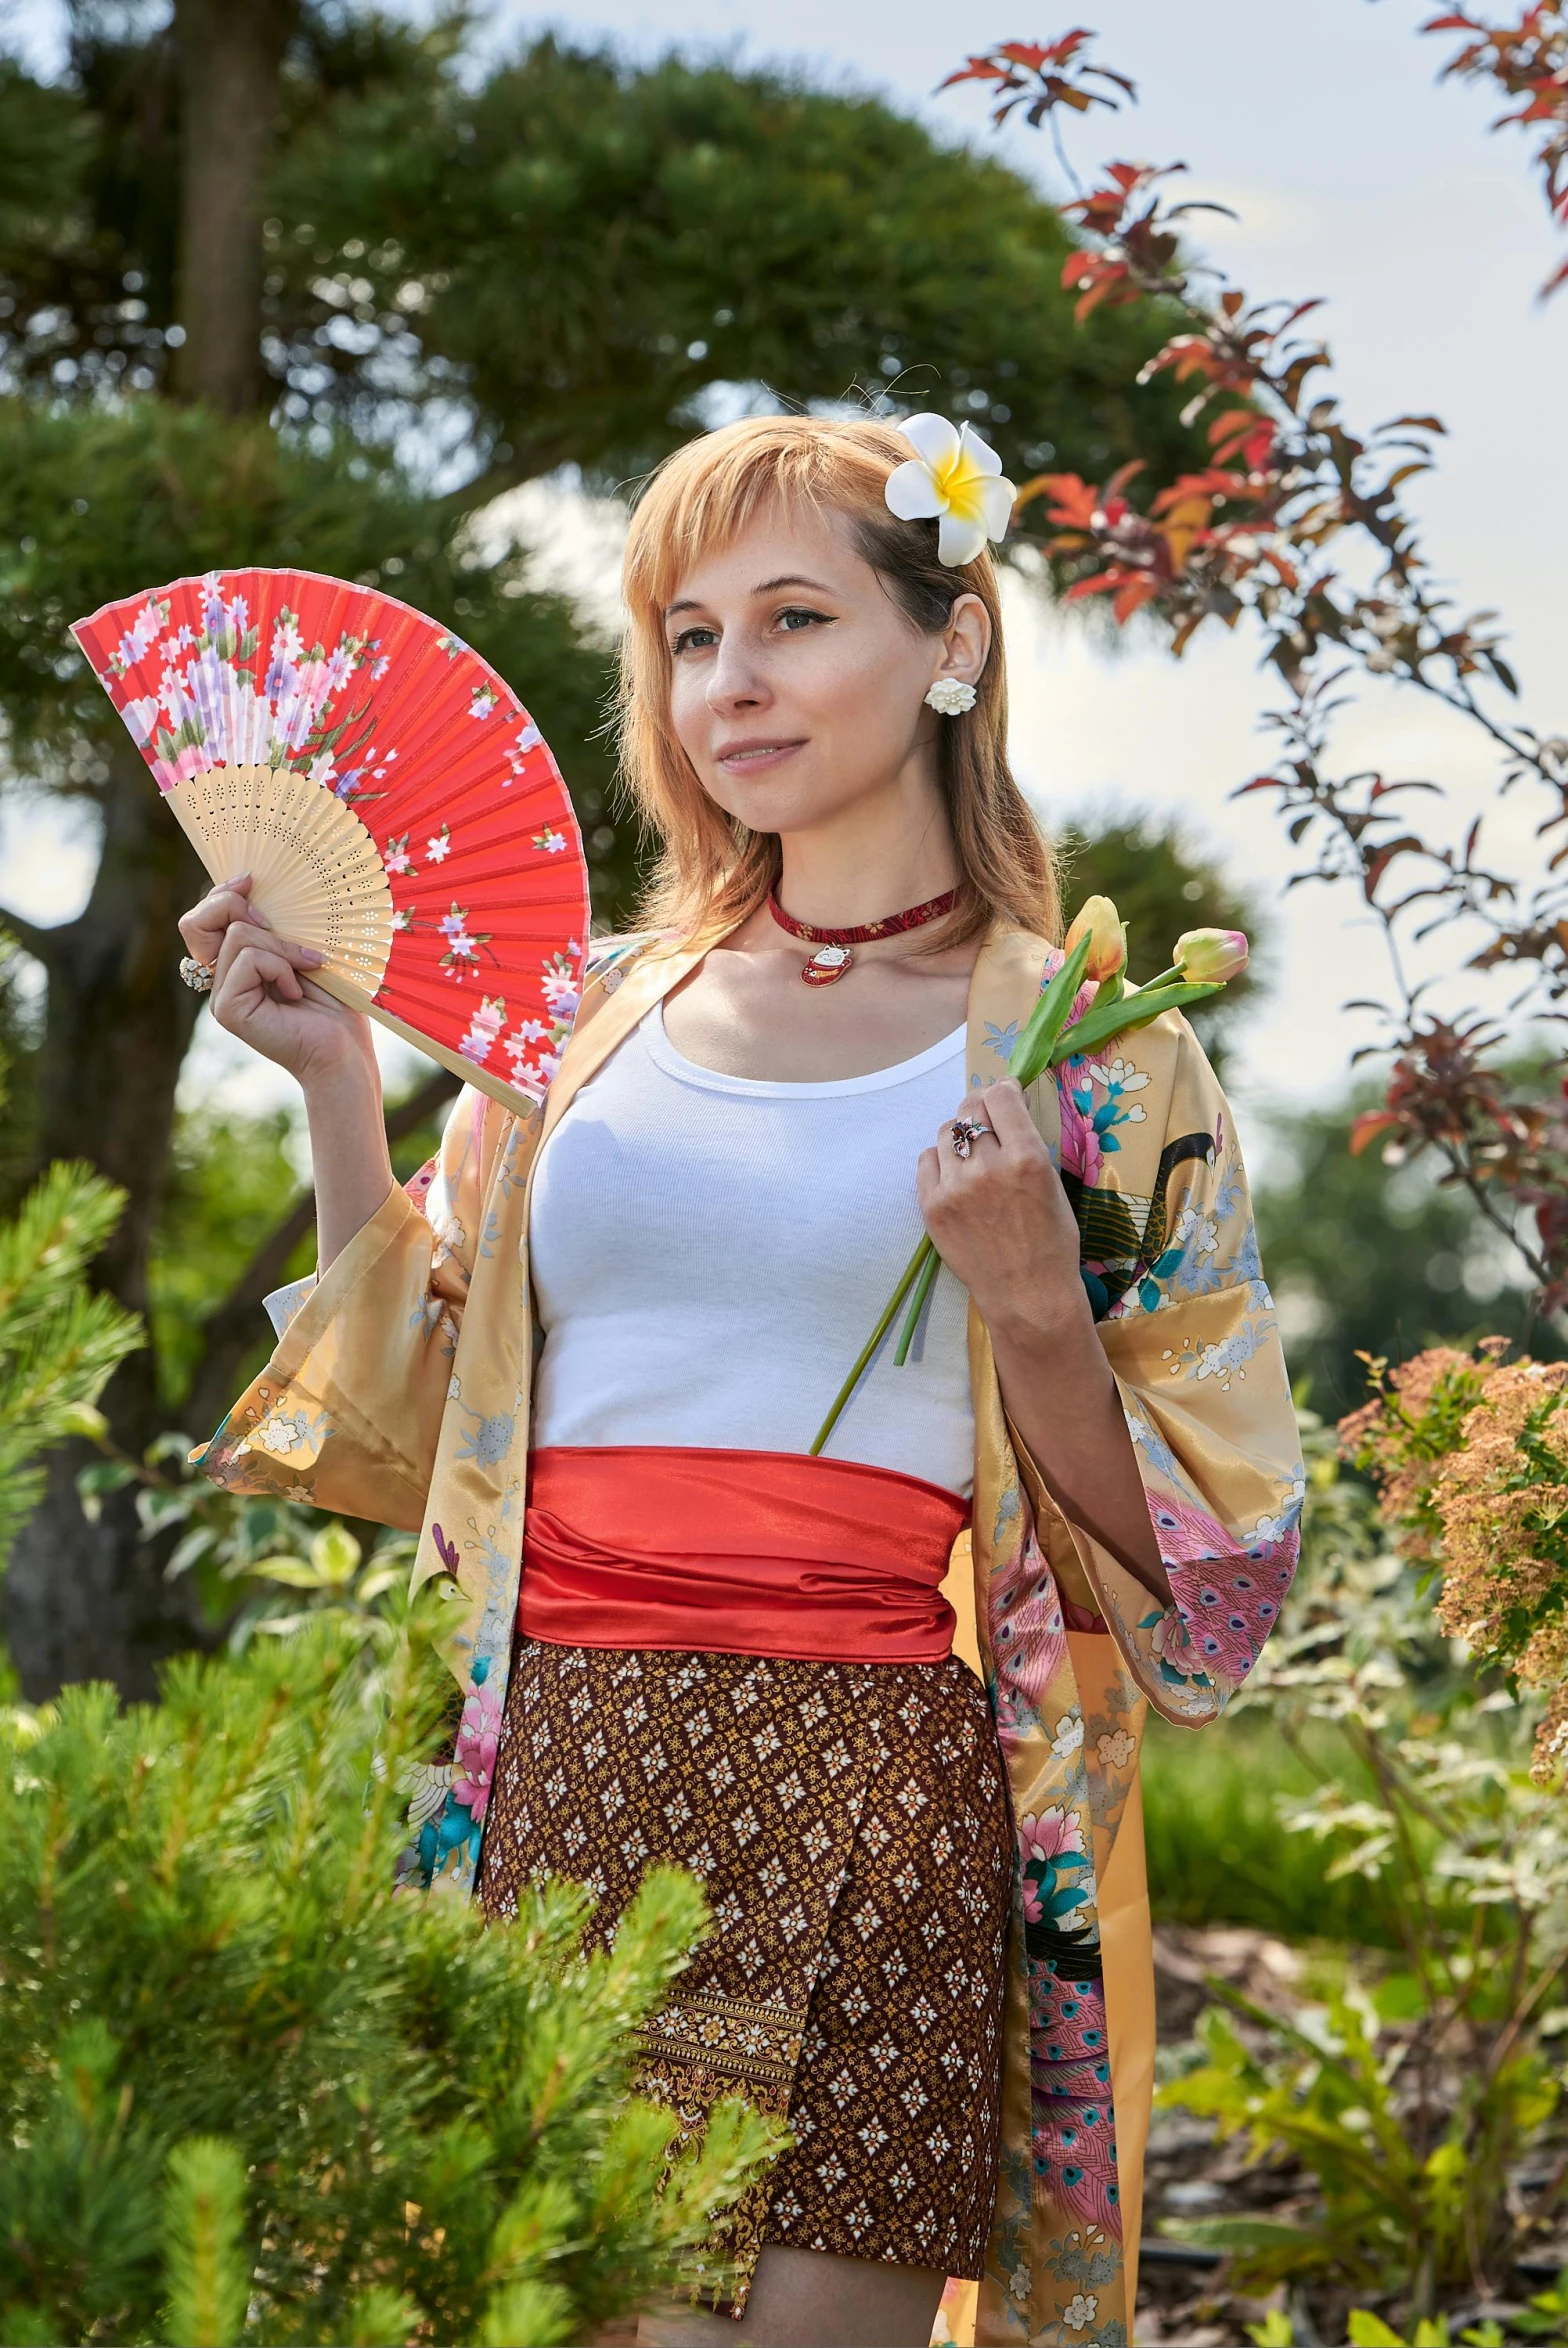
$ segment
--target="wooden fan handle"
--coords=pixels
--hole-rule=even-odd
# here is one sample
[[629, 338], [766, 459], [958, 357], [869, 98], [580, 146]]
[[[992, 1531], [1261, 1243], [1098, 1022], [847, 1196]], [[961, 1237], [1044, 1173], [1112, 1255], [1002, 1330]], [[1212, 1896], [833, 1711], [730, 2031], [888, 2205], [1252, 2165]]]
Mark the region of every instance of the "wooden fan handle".
[[520, 1119], [527, 1120], [538, 1112], [540, 1104], [498, 1075], [416, 1029], [386, 1009], [351, 982], [321, 970], [310, 972], [310, 983], [319, 986], [350, 1009], [370, 1017], [428, 1059], [434, 1059], [466, 1083], [482, 1091]]

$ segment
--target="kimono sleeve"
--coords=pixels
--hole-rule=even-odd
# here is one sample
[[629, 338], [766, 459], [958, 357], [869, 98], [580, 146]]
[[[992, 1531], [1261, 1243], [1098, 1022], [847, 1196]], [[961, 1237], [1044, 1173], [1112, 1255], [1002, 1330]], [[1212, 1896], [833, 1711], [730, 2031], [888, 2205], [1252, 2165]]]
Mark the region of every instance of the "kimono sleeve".
[[[1196, 1726], [1216, 1716], [1249, 1672], [1277, 1619], [1297, 1563], [1304, 1480], [1296, 1419], [1272, 1300], [1262, 1276], [1246, 1177], [1229, 1107], [1197, 1039], [1180, 1015], [1168, 1015], [1107, 1068], [1072, 1062], [1061, 1074], [1064, 1179], [1077, 1156], [1084, 1279], [1098, 1310], [1101, 1340], [1117, 1381], [1172, 1599], [1163, 1608], [1116, 1559], [1078, 1526], [1067, 1528], [1100, 1609], [1139, 1685], [1164, 1717]], [[1110, 1156], [1120, 1118], [1127, 1147], [1122, 1160]], [[1137, 1233], [1137, 1248], [1120, 1252], [1117, 1229]]]
[[481, 1094], [466, 1089], [453, 1105], [438, 1154], [406, 1186], [395, 1189], [324, 1274], [267, 1299], [281, 1338], [272, 1357], [195, 1460], [212, 1480], [233, 1491], [278, 1496], [411, 1531], [421, 1526], [459, 1328], [471, 1278], [489, 1170], [513, 1120]]

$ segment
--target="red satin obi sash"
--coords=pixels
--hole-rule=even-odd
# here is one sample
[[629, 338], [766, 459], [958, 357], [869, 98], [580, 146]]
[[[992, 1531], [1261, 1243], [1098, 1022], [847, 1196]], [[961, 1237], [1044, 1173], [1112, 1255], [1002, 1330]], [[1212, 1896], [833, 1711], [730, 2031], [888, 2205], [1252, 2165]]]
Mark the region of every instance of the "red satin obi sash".
[[954, 1538], [969, 1520], [969, 1504], [942, 1488], [877, 1467], [794, 1454], [658, 1447], [546, 1448], [533, 1453], [518, 1610], [518, 1628], [533, 1640], [595, 1648], [688, 1650], [865, 1663], [938, 1662], [951, 1652], [956, 1617], [940, 1591]]

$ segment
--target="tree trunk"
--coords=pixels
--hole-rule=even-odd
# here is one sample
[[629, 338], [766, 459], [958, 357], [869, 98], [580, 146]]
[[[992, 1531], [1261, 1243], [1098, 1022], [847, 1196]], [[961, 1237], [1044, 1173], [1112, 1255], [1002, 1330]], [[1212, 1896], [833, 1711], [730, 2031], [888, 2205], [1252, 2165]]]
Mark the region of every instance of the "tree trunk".
[[[42, 933], [18, 924], [24, 944], [44, 962], [48, 982], [46, 1024], [39, 1057], [39, 1160], [84, 1159], [126, 1191], [126, 1204], [118, 1227], [95, 1267], [95, 1281], [134, 1311], [146, 1311], [148, 1256], [160, 1209], [173, 1127], [177, 1081], [199, 1004], [178, 978], [178, 916], [201, 895], [206, 878], [128, 739], [113, 749], [104, 799], [104, 847], [88, 906], [76, 920]], [[129, 1494], [88, 1524], [76, 1499], [73, 1471], [89, 1453], [72, 1445], [53, 1458], [47, 1495], [18, 1539], [0, 1593], [0, 1624], [29, 1699], [41, 1699], [69, 1678], [108, 1677], [130, 1694], [151, 1693], [156, 1660], [192, 1637], [185, 1595], [162, 1582], [158, 1561], [142, 1547]], [[156, 1365], [150, 1348], [122, 1362], [102, 1399], [115, 1438], [137, 1452], [160, 1431]]]
[[[44, 933], [16, 923], [20, 941], [44, 963], [48, 983], [46, 1027], [40, 1055], [40, 1158], [85, 1158], [127, 1192], [122, 1221], [96, 1269], [97, 1282], [133, 1309], [146, 1310], [148, 1261], [171, 1147], [176, 1086], [199, 1002], [179, 981], [177, 916], [203, 893], [205, 877], [128, 740], [111, 747], [103, 851], [89, 906], [78, 920]], [[266, 156], [277, 116], [281, 63], [300, 0], [174, 0], [183, 134], [178, 280], [184, 343], [176, 356], [179, 394], [239, 415], [260, 401], [261, 200]], [[143, 1540], [131, 1491], [113, 1496], [95, 1524], [80, 1509], [73, 1476], [89, 1452], [74, 1444], [52, 1455], [46, 1495], [16, 1543], [0, 1593], [0, 1628], [29, 1699], [44, 1699], [70, 1679], [109, 1678], [130, 1698], [152, 1694], [159, 1661], [202, 1635], [193, 1589], [164, 1581], [161, 1546]], [[148, 1348], [121, 1364], [102, 1399], [114, 1437], [137, 1452], [160, 1431], [157, 1364]]]
[[281, 60], [298, 15], [298, 0], [175, 0], [174, 19], [181, 85], [182, 175], [177, 306], [185, 340], [177, 354], [174, 381], [181, 398], [205, 401], [227, 414], [241, 414], [258, 404], [263, 394], [259, 327], [263, 261], [260, 229], [264, 168], [276, 118]]

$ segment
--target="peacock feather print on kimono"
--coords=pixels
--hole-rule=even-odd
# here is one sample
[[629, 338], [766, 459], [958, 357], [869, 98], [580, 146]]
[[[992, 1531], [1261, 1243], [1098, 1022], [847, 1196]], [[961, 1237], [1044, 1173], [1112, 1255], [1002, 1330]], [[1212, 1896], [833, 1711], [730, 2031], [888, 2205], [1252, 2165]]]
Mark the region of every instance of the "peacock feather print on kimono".
[[1118, 2241], [1123, 2233], [1118, 2187], [1109, 2041], [1101, 1980], [1059, 1975], [1055, 1961], [1030, 1959], [1032, 2151], [1036, 2175], [1042, 2187], [1066, 2208]]
[[439, 623], [381, 591], [298, 570], [250, 569], [211, 573], [136, 592], [75, 623], [73, 633], [214, 882], [251, 875], [252, 901], [282, 936], [323, 953], [314, 980], [521, 1114], [539, 1101], [553, 1076], [579, 1000], [587, 935], [587, 877], [579, 833], [562, 774], [527, 709], [487, 661]]

